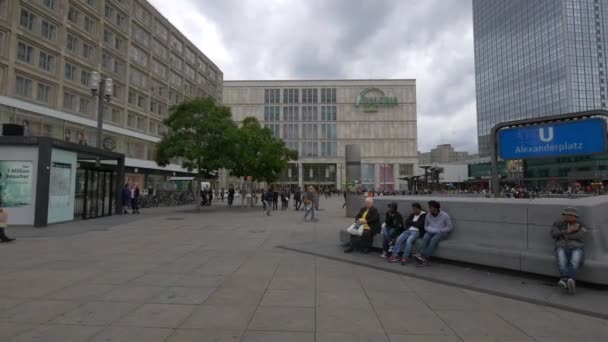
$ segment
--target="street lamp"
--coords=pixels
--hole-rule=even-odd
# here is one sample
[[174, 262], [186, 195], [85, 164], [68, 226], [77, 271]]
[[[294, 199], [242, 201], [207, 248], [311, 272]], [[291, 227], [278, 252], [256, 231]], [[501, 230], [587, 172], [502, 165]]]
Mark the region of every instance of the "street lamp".
[[104, 111], [104, 100], [109, 102], [113, 92], [113, 81], [111, 78], [107, 78], [103, 79], [100, 74], [96, 71], [91, 73], [90, 84], [89, 84], [91, 91], [92, 95], [97, 97], [98, 110], [97, 111], [97, 119], [96, 146], [97, 148], [101, 148], [102, 144], [102, 131]]

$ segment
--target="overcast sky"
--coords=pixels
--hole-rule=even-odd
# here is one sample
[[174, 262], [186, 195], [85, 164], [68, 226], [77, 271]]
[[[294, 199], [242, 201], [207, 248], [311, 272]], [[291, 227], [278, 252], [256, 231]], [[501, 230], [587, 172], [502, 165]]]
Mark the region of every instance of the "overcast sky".
[[451, 143], [458, 149], [477, 152], [472, 8], [470, 0], [196, 0], [150, 0], [152, 4], [223, 70], [225, 80], [246, 79], [321, 79], [344, 78], [414, 78], [417, 82], [417, 99], [419, 151], [426, 151], [439, 143]]

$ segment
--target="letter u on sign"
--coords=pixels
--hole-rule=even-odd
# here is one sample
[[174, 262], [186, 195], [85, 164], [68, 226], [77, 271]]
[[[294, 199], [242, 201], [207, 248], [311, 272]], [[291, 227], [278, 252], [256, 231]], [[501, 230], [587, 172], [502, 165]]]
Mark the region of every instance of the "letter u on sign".
[[[539, 137], [542, 142], [551, 142], [554, 138], [554, 134], [553, 127], [548, 127], [544, 128], [539, 128]], [[546, 132], [545, 130], [546, 128]]]

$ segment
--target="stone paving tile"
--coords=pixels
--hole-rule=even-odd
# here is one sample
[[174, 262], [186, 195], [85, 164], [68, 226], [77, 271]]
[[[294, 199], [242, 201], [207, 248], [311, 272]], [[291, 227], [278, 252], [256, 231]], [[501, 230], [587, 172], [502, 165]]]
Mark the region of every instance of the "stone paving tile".
[[25, 299], [18, 299], [4, 298], [0, 298], [0, 312], [10, 309], [26, 301]]
[[114, 324], [120, 326], [154, 327], [161, 328], [176, 328], [192, 313], [195, 308], [194, 306], [186, 305], [160, 304], [144, 304], [133, 312], [125, 316]]
[[191, 287], [170, 287], [163, 290], [157, 297], [150, 299], [150, 302], [154, 303], [171, 304], [182, 304], [193, 305], [202, 304], [215, 289], [213, 288]]
[[129, 282], [129, 285], [144, 286], [158, 286], [163, 287], [175, 285], [181, 276], [180, 274], [168, 273], [148, 273], [144, 275]]
[[465, 312], [459, 311], [436, 311], [436, 314], [450, 327], [455, 331], [458, 336], [470, 338], [473, 337], [490, 337], [516, 339], [524, 340], [529, 338], [520, 330], [497, 315], [490, 312], [482, 311], [469, 311]]
[[20, 323], [4, 322], [0, 321], [0, 341], [9, 341], [13, 337], [33, 329], [37, 327], [37, 325], [33, 324]]
[[333, 332], [352, 333], [354, 329], [357, 333], [382, 333], [384, 331], [374, 312], [371, 310], [349, 309], [337, 308], [330, 308], [318, 307], [316, 317], [317, 321], [316, 328], [318, 332]]
[[313, 287], [308, 289], [294, 290], [268, 290], [264, 295], [260, 304], [262, 306], [292, 307], [315, 307], [315, 292]]
[[345, 309], [360, 309], [367, 310], [371, 309], [371, 303], [363, 290], [343, 290], [345, 291], [325, 292], [317, 292], [317, 306], [320, 307], [338, 308]]
[[176, 329], [171, 336], [166, 339], [165, 342], [240, 342], [243, 332], [241, 331], [210, 330], [196, 329]]
[[41, 325], [34, 329], [18, 335], [9, 341], [12, 342], [30, 342], [34, 341], [55, 342], [82, 342], [89, 341], [89, 339], [102, 329], [101, 327], [74, 325]]
[[117, 271], [113, 270], [108, 272], [103, 272], [103, 274], [93, 276], [92, 278], [87, 279], [88, 282], [96, 284], [121, 285], [140, 277], [145, 274], [143, 272], [121, 271]]
[[205, 303], [209, 305], [226, 305], [241, 306], [245, 305], [252, 306], [257, 306], [260, 302], [264, 294], [264, 292], [260, 290], [250, 290], [245, 283], [241, 287], [228, 289], [224, 288], [218, 289], [209, 296]]
[[525, 334], [534, 338], [561, 337], [578, 338], [582, 335], [582, 332], [569, 324], [564, 324], [565, 320], [552, 312], [543, 312], [533, 311], [529, 312], [525, 311], [519, 312], [505, 312], [497, 314], [524, 332]]
[[283, 342], [287, 341], [292, 342], [315, 342], [315, 334], [311, 332], [288, 332], [266, 331], [247, 331], [244, 335], [241, 341], [244, 342]]
[[164, 342], [168, 336], [172, 333], [173, 329], [151, 328], [127, 327], [111, 326], [100, 331], [93, 339], [87, 342], [132, 342], [136, 341], [149, 342]]
[[247, 306], [217, 305], [209, 305], [205, 304], [197, 307], [187, 319], [183, 323], [179, 328], [209, 329], [210, 330], [223, 330], [242, 331], [246, 329], [256, 309], [256, 305]]
[[47, 296], [47, 298], [51, 299], [64, 300], [94, 300], [103, 298], [104, 295], [112, 290], [116, 286], [112, 285], [97, 284], [87, 283], [78, 283], [62, 289]]
[[102, 300], [109, 301], [127, 302], [142, 303], [148, 301], [152, 298], [159, 295], [165, 288], [161, 287], [153, 286], [122, 285], [121, 285], [112, 290], [103, 296]]
[[474, 299], [469, 296], [462, 290], [458, 288], [452, 288], [450, 289], [439, 292], [430, 290], [416, 290], [415, 293], [426, 304], [433, 310], [474, 310], [480, 305]]
[[0, 320], [25, 323], [45, 323], [60, 315], [70, 311], [79, 306], [82, 303], [71, 301], [36, 300], [27, 302], [5, 311], [0, 312]]
[[283, 307], [259, 307], [254, 315], [248, 328], [250, 330], [277, 331], [314, 332], [315, 326], [315, 308]]
[[449, 336], [425, 335], [409, 335], [389, 334], [390, 342], [462, 342], [463, 340], [458, 337], [453, 335]]
[[90, 302], [84, 304], [73, 310], [64, 314], [60, 315], [50, 322], [53, 324], [63, 324], [86, 325], [108, 325], [137, 308], [140, 304], [131, 303], [109, 302]]
[[389, 334], [407, 334], [430, 335], [454, 335], [453, 330], [445, 324], [443, 320], [430, 310], [420, 310], [412, 311], [400, 309], [377, 309], [376, 311], [384, 329]]
[[375, 308], [398, 309], [402, 309], [410, 311], [415, 311], [422, 307], [422, 308], [426, 309], [427, 305], [415, 294], [411, 292], [405, 292], [373, 291], [368, 291], [365, 292], [370, 301]]
[[174, 285], [184, 287], [217, 287], [225, 281], [225, 277], [221, 276], [213, 276], [197, 274], [187, 274], [181, 276]]
[[363, 334], [357, 332], [349, 333], [322, 332], [321, 332], [316, 332], [316, 342], [389, 342], [389, 341], [385, 333], [381, 333]]

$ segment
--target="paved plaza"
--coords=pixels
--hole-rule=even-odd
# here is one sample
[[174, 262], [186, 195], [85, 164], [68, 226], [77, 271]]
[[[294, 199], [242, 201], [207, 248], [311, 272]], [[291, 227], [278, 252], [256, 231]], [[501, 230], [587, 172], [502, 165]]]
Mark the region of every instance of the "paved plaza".
[[[53, 226], [42, 230], [15, 228], [8, 231], [20, 239], [16, 243], [0, 245], [0, 341], [94, 341], [196, 342], [207, 341], [465, 341], [600, 341], [608, 337], [608, 321], [523, 301], [514, 300], [355, 264], [288, 250], [277, 246], [322, 243], [338, 240], [338, 231], [352, 221], [344, 216], [341, 199], [322, 200], [321, 222], [304, 224], [296, 211], [275, 212], [269, 218], [259, 209], [213, 207], [197, 212], [188, 207], [143, 210], [140, 216], [120, 216]], [[381, 259], [374, 254], [364, 257]]]

